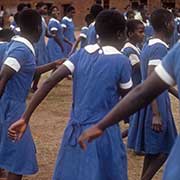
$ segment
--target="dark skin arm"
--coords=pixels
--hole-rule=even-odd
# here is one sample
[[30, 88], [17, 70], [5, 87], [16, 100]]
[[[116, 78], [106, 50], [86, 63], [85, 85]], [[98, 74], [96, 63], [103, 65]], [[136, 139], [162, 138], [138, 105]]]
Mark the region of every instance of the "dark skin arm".
[[32, 114], [38, 106], [48, 94], [51, 90], [52, 88], [56, 86], [58, 82], [59, 82], [66, 77], [71, 74], [67, 67], [65, 65], [61, 65], [43, 84], [37, 91], [32, 98], [32, 99], [29, 105], [24, 113], [21, 118], [10, 126], [8, 132], [9, 137], [13, 140], [19, 140], [23, 135], [27, 127], [27, 125], [29, 121]]
[[[152, 120], [152, 129], [157, 132], [161, 132], [162, 130], [162, 121], [160, 113], [158, 107], [157, 101], [158, 100], [154, 99], [151, 104], [152, 112], [153, 115]], [[150, 65], [149, 67], [148, 65], [148, 76], [153, 72], [155, 67], [154, 65]]]
[[61, 59], [56, 61], [55, 61], [47, 64], [36, 67], [36, 72], [34, 73], [38, 74], [42, 74], [47, 72], [58, 67], [59, 66], [66, 60], [64, 59], [65, 60]]
[[6, 85], [9, 79], [11, 79], [11, 77], [17, 72], [8, 66], [7, 65], [3, 65], [2, 69], [0, 73], [0, 97], [1, 97], [4, 91]]
[[169, 87], [166, 83], [162, 81], [156, 73], [157, 72], [153, 72], [147, 79], [144, 83], [139, 85], [129, 92], [128, 95], [123, 98], [101, 121], [85, 131], [82, 134], [79, 138], [79, 142], [80, 146], [84, 149], [86, 149], [86, 146], [85, 142], [89, 142], [103, 134], [103, 131], [110, 126], [115, 124], [119, 122], [120, 120], [125, 119], [137, 111], [141, 109], [141, 108], [149, 103], [164, 91], [169, 88]]
[[170, 87], [168, 91], [175, 97], [178, 99], [179, 99], [178, 91], [173, 87]]

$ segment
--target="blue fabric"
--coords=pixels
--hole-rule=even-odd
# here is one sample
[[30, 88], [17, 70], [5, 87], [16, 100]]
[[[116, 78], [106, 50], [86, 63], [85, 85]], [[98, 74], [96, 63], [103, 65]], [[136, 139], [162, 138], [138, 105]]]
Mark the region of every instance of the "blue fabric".
[[149, 40], [154, 34], [154, 30], [152, 26], [153, 25], [149, 25], [145, 26], [144, 32], [145, 34], [145, 39], [144, 37], [145, 42]]
[[82, 48], [86, 46], [87, 44], [88, 28], [89, 27], [82, 27], [81, 30], [80, 35], [81, 39], [81, 43], [80, 48]]
[[5, 56], [5, 51], [6, 51], [8, 47], [8, 43], [6, 42], [1, 42], [0, 45], [0, 68], [2, 66], [3, 60], [4, 54]]
[[46, 64], [49, 62], [48, 50], [47, 49], [45, 41], [45, 37], [46, 33], [47, 25], [46, 25], [44, 20], [42, 20], [42, 32], [39, 40], [35, 45], [36, 59], [36, 63], [38, 66]]
[[[74, 35], [75, 30], [75, 26], [72, 19], [68, 20], [66, 20], [70, 18], [67, 17], [63, 17], [62, 21], [61, 22], [62, 25], [64, 28], [64, 34], [65, 38], [66, 38], [72, 43], [74, 43], [76, 39], [75, 38], [75, 33]], [[67, 43], [65, 43], [65, 55], [67, 58], [72, 48], [72, 46]], [[66, 27], [63, 26], [64, 24]]]
[[[136, 69], [132, 67], [132, 75], [133, 85], [134, 87], [139, 84], [141, 83], [141, 78], [142, 80], [141, 76], [140, 67], [138, 70], [136, 67]], [[122, 53], [129, 58], [131, 55], [136, 55], [140, 61], [140, 52], [138, 52], [134, 49], [131, 47], [125, 47], [127, 48], [123, 48]]]
[[[47, 46], [49, 57], [50, 60], [48, 61], [52, 62], [54, 61], [65, 57], [65, 52], [63, 52], [61, 48], [58, 44], [54, 39], [55, 38], [49, 38]], [[63, 47], [64, 47], [64, 51], [65, 51], [65, 47], [64, 43], [65, 45], [63, 38], [63, 30], [60, 23], [61, 22], [57, 22], [59, 21], [53, 18], [51, 18], [48, 25], [48, 28], [50, 32], [54, 29], [57, 29], [54, 31], [57, 31], [57, 35], [59, 38]]]
[[95, 25], [93, 23], [89, 26], [88, 35], [87, 42], [88, 46], [90, 44], [96, 44], [97, 42], [97, 36], [95, 28]]
[[[164, 59], [162, 63], [162, 64], [164, 68], [173, 79], [174, 79], [178, 86], [178, 92], [180, 96], [180, 43], [177, 43], [170, 51]], [[180, 154], [179, 156], [180, 148], [180, 138], [179, 135], [176, 141], [168, 158], [165, 168], [163, 176], [163, 180], [171, 180], [178, 179], [180, 176]]]
[[12, 41], [9, 45], [4, 57], [4, 61], [8, 57], [13, 57], [18, 61], [21, 66], [20, 70], [14, 74], [12, 78], [7, 82], [5, 89], [2, 96], [0, 100], [0, 167], [5, 169], [13, 173], [18, 174], [24, 175], [33, 174], [37, 172], [38, 168], [37, 166], [35, 146], [31, 134], [29, 127], [26, 131], [22, 139], [17, 143], [12, 142], [8, 137], [7, 132], [8, 132], [8, 128], [11, 124], [19, 119], [22, 115], [25, 110], [26, 103], [26, 98], [28, 94], [34, 74], [35, 70], [35, 58], [30, 49], [24, 44], [22, 42]]
[[73, 75], [73, 101], [70, 119], [64, 134], [63, 139], [56, 163], [53, 180], [67, 180], [74, 179], [74, 177], [79, 180], [106, 180], [110, 179], [117, 180], [127, 180], [127, 168], [126, 155], [120, 132], [118, 125], [115, 125], [109, 128], [104, 132], [103, 136], [88, 145], [87, 151], [82, 151], [77, 143], [77, 140], [79, 136], [85, 129], [99, 121], [106, 115], [119, 100], [119, 84], [129, 82], [131, 75], [131, 67], [128, 59], [121, 54], [107, 55], [99, 52], [99, 49], [92, 53], [87, 52], [85, 49], [81, 49], [70, 57], [70, 61], [74, 64], [75, 68]]
[[[169, 95], [168, 96], [168, 91], [166, 91], [156, 98], [156, 101], [158, 106], [158, 110], [160, 113], [162, 120], [163, 128], [162, 126], [163, 131], [158, 133], [152, 130], [152, 116], [153, 118], [151, 105], [146, 106], [145, 108], [134, 114], [130, 123], [130, 126], [128, 134], [128, 147], [134, 149], [137, 153], [142, 152], [147, 154], [168, 153], [169, 153], [176, 137], [177, 133], [171, 109]], [[147, 43], [144, 47], [142, 51], [141, 58], [141, 68], [142, 80], [145, 80], [147, 78], [148, 64], [151, 60], [162, 60], [163, 58], [167, 53], [167, 48], [164, 44], [160, 43], [156, 43], [152, 45], [150, 45]]]

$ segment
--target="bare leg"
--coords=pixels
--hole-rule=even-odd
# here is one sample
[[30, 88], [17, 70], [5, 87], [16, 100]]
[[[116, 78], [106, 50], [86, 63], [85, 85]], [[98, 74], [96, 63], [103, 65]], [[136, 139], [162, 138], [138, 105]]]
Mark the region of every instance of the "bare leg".
[[150, 164], [151, 160], [151, 155], [145, 155], [143, 164], [143, 168], [141, 178], [141, 180], [147, 170]]
[[8, 175], [8, 176], [7, 180], [21, 180], [22, 179], [22, 175], [20, 175], [14, 174], [9, 172]]
[[152, 155], [148, 155], [149, 157], [148, 167], [146, 166], [147, 167], [143, 169], [145, 169], [143, 175], [142, 173], [142, 177], [141, 180], [151, 180], [157, 171], [159, 170], [166, 160], [168, 156], [168, 154], [166, 154], [160, 153], [162, 154]]

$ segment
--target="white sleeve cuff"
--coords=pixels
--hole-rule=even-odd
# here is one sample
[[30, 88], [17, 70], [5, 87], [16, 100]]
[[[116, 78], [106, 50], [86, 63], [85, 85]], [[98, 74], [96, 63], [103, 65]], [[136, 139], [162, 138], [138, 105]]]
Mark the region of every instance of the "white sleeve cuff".
[[155, 69], [156, 74], [162, 79], [160, 80], [162, 80], [167, 84], [171, 86], [175, 85], [175, 81], [172, 77], [166, 70], [162, 65], [161, 63], [160, 65], [158, 65]]
[[20, 70], [21, 66], [17, 60], [18, 59], [16, 59], [12, 57], [8, 57], [4, 62], [4, 64], [8, 66], [17, 72]]
[[80, 33], [80, 37], [82, 37], [86, 39], [87, 37], [88, 36], [82, 33]]
[[133, 85], [132, 79], [131, 79], [126, 83], [120, 83], [120, 88], [123, 89], [128, 89], [132, 87]]
[[160, 64], [161, 62], [161, 60], [159, 59], [153, 59], [155, 60], [150, 60], [148, 64], [150, 66], [151, 65], [156, 66]]
[[129, 57], [130, 61], [132, 66], [140, 62], [140, 61], [137, 55], [135, 54], [131, 54]]
[[49, 30], [52, 31], [56, 31], [59, 30], [55, 27], [53, 27]]
[[70, 70], [71, 74], [73, 74], [75, 67], [73, 63], [69, 60], [66, 60], [63, 64]]
[[62, 24], [60, 25], [64, 28], [66, 28], [68, 27], [64, 24]]

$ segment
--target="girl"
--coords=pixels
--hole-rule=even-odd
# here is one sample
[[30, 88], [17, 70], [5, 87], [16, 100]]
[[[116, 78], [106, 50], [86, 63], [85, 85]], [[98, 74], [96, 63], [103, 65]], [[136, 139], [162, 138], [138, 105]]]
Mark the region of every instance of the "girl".
[[59, 17], [60, 13], [58, 7], [54, 6], [52, 8], [51, 6], [50, 13], [51, 17], [49, 21], [48, 28], [53, 37], [54, 38], [49, 38], [47, 46], [49, 56], [50, 60], [50, 62], [52, 62], [58, 59], [65, 57], [64, 52], [64, 45], [63, 30], [59, 21]]
[[57, 83], [70, 74], [73, 74], [73, 102], [70, 120], [64, 133], [63, 139], [57, 160], [53, 178], [55, 180], [67, 180], [74, 179], [74, 177], [79, 180], [106, 180], [110, 179], [117, 180], [127, 180], [127, 168], [126, 155], [118, 124], [106, 130], [103, 136], [93, 143], [87, 152], [83, 153], [77, 143], [77, 139], [81, 132], [104, 117], [108, 112], [119, 100], [119, 96], [123, 96], [129, 91], [132, 86], [131, 75], [131, 67], [128, 58], [121, 54], [117, 49], [124, 40], [125, 34], [125, 26], [126, 22], [123, 15], [116, 10], [106, 10], [98, 15], [95, 27], [100, 39], [100, 44], [89, 45], [74, 54], [58, 69], [54, 73], [35, 94], [28, 108], [20, 120], [10, 127], [10, 133], [12, 133], [12, 139], [21, 137], [25, 130], [28, 122], [32, 113], [49, 92]]
[[[166, 90], [175, 85], [175, 81], [177, 83], [179, 95], [180, 95], [180, 43], [177, 43], [175, 47], [168, 53], [164, 59], [161, 64], [156, 67], [154, 72], [140, 85], [132, 90], [124, 99], [115, 106], [111, 112], [95, 125], [85, 131], [79, 138], [79, 142], [82, 148], [86, 150], [86, 142], [92, 142], [92, 140], [101, 136], [102, 136], [104, 131], [110, 126], [117, 123], [122, 119], [125, 119], [138, 110], [149, 103], [155, 98]], [[163, 174], [163, 180], [177, 180], [180, 176], [180, 157], [179, 153], [180, 145], [180, 137], [178, 137], [170, 154]]]
[[66, 44], [68, 43], [65, 43], [65, 57], [69, 57], [68, 56], [71, 50], [72, 46], [76, 39], [75, 38], [75, 33], [74, 35], [75, 27], [73, 21], [73, 17], [75, 13], [75, 8], [73, 6], [69, 6], [66, 11], [66, 16], [63, 17], [61, 23], [61, 24], [63, 28], [63, 33], [65, 37], [70, 43]]
[[24, 110], [26, 98], [31, 84], [35, 69], [35, 52], [32, 43], [37, 42], [40, 36], [41, 30], [41, 18], [37, 12], [30, 9], [22, 11], [19, 17], [21, 32], [22, 36], [17, 36], [8, 44], [8, 48], [4, 56], [3, 67], [2, 65], [0, 76], [0, 137], [0, 167], [9, 171], [7, 180], [21, 180], [23, 175], [27, 175], [36, 173], [38, 169], [37, 165], [36, 156], [35, 157], [36, 152], [34, 144], [29, 127], [28, 127], [26, 132], [22, 140], [17, 143], [15, 143], [8, 138], [7, 134], [7, 130], [10, 124], [16, 121], [21, 115]]
[[[132, 117], [128, 134], [128, 147], [132, 149], [137, 153], [145, 153], [142, 175], [141, 180], [150, 180], [159, 169], [165, 161], [170, 151], [176, 137], [177, 133], [175, 126], [170, 104], [170, 99], [167, 91], [162, 94], [148, 106], [143, 109], [137, 113]], [[144, 46], [141, 55], [141, 70], [142, 80], [144, 81], [151, 73], [154, 70], [155, 66], [159, 64], [168, 51], [168, 46], [167, 44], [173, 32], [173, 16], [168, 10], [160, 9], [153, 12], [151, 16], [151, 23], [155, 32], [154, 37], [147, 42]]]

